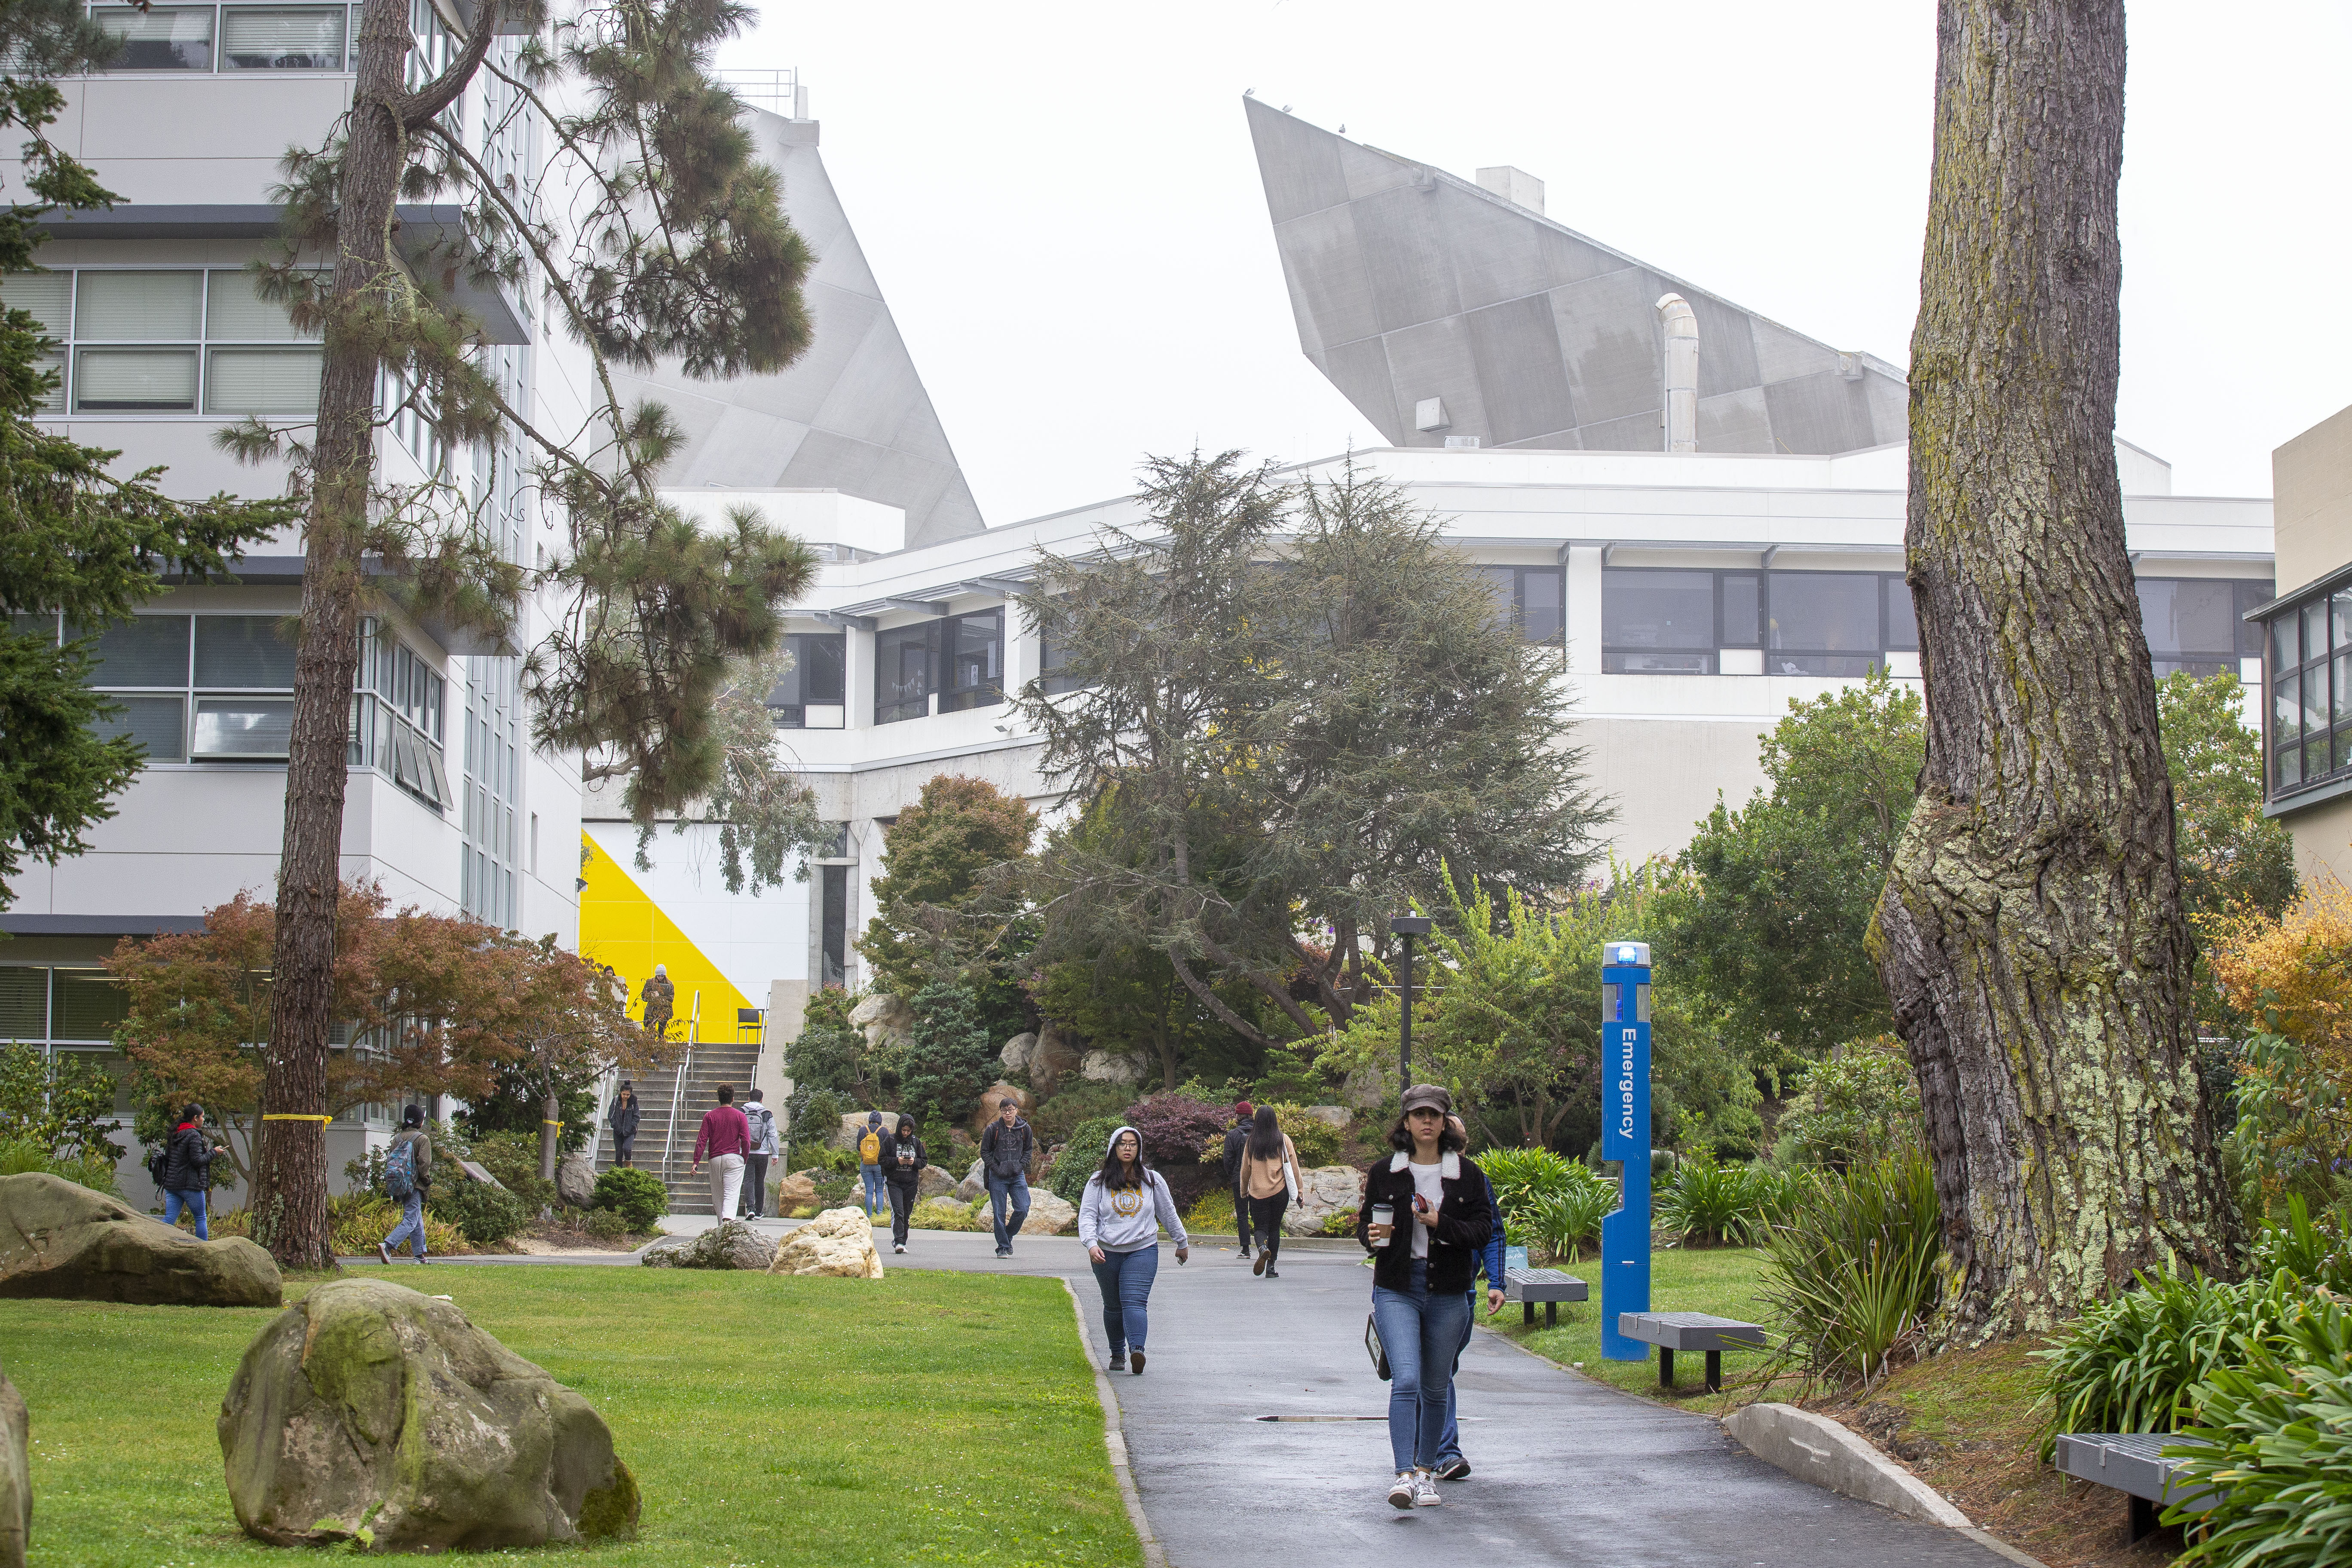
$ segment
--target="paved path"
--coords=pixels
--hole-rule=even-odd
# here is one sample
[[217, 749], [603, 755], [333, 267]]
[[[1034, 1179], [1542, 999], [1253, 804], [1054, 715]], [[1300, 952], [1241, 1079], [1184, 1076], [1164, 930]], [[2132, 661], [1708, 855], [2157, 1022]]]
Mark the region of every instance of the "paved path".
[[[1549, 1364], [1495, 1333], [1476, 1334], [1460, 1366], [1465, 1447], [1474, 1475], [1444, 1487], [1444, 1507], [1401, 1513], [1384, 1502], [1391, 1470], [1385, 1422], [1386, 1387], [1372, 1375], [1361, 1342], [1370, 1276], [1349, 1252], [1297, 1251], [1284, 1256], [1278, 1281], [1257, 1279], [1230, 1249], [1196, 1248], [1183, 1268], [1165, 1247], [1151, 1303], [1148, 1373], [1109, 1378], [1141, 1504], [1171, 1568], [1213, 1568], [1241, 1556], [1277, 1555], [1286, 1568], [1365, 1568], [1412, 1554], [1423, 1561], [1600, 1564], [1604, 1568], [2001, 1568], [2007, 1560], [1967, 1537], [1801, 1483], [1737, 1447], [1711, 1419], [1622, 1393]], [[1078, 1295], [1095, 1364], [1105, 1362], [1097, 1289], [1073, 1237], [1022, 1237], [1012, 1260], [994, 1259], [990, 1235], [915, 1231], [906, 1257], [888, 1255], [887, 1228], [878, 1238], [889, 1266], [1065, 1277]]]

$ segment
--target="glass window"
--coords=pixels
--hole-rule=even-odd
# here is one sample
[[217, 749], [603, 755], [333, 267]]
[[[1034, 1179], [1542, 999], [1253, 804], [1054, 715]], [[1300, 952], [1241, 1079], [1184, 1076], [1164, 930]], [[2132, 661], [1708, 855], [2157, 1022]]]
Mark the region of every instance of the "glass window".
[[1891, 650], [1916, 651], [1919, 647], [1915, 599], [1907, 581], [1898, 574], [1883, 578], [1886, 616], [1886, 647]]
[[283, 759], [288, 755], [293, 705], [290, 699], [197, 698], [191, 754], [198, 760]]
[[2282, 671], [2290, 670], [2302, 663], [2299, 615], [2290, 613], [2275, 616], [2271, 623], [2273, 643], [2272, 657], [2274, 668]]
[[876, 723], [887, 723], [927, 716], [932, 683], [931, 661], [933, 642], [939, 623], [928, 622], [879, 632], [876, 635]]
[[820, 932], [821, 987], [839, 989], [845, 984], [845, 964], [847, 943], [848, 866], [830, 865], [820, 868], [821, 888]]
[[177, 695], [124, 695], [112, 699], [122, 711], [113, 716], [98, 719], [92, 725], [93, 732], [106, 740], [127, 734], [142, 746], [147, 763], [178, 763], [185, 761], [185, 697]]
[[39, 1041], [47, 1038], [47, 969], [8, 965], [0, 969], [0, 1037], [13, 1042]]
[[995, 705], [1003, 700], [1003, 611], [998, 609], [950, 617], [942, 624], [942, 644], [945, 653], [940, 707], [942, 711], [961, 710]]
[[1694, 571], [1627, 569], [1604, 572], [1603, 638], [1604, 647], [1695, 649], [1713, 649], [1716, 646], [1714, 573]]
[[194, 349], [82, 349], [76, 357], [74, 405], [77, 412], [194, 412], [198, 360]]
[[[73, 275], [69, 272], [9, 274], [0, 280], [0, 306], [27, 311], [35, 317], [44, 336], [55, 340], [60, 349], [69, 338]], [[40, 413], [63, 414], [66, 406], [62, 353], [55, 353], [37, 357], [32, 365], [37, 373], [58, 372], [58, 383], [37, 405]]]
[[185, 688], [189, 681], [189, 616], [137, 616], [102, 627], [96, 636], [95, 659], [89, 683], [99, 688]]
[[102, 5], [94, 8], [93, 16], [101, 26], [124, 41], [124, 46], [108, 68], [116, 70], [211, 70], [213, 64], [214, 8], [156, 6], [143, 13], [128, 6]]
[[340, 6], [273, 9], [231, 7], [224, 11], [221, 23], [221, 53], [224, 66], [233, 69], [294, 69], [335, 70], [342, 68], [345, 22], [343, 8]]
[[78, 300], [75, 336], [79, 342], [161, 340], [191, 341], [200, 337], [202, 273], [192, 269], [151, 271], [84, 270], [78, 274]]
[[292, 324], [286, 302], [262, 299], [257, 291], [257, 280], [250, 271], [216, 269], [207, 273], [206, 337], [214, 341], [283, 342], [315, 341], [318, 333], [299, 331]]
[[194, 685], [200, 689], [289, 689], [294, 686], [296, 647], [279, 635], [279, 617], [261, 616], [207, 616], [195, 617], [194, 651]]
[[[793, 663], [765, 700], [777, 727], [791, 729], [810, 727], [809, 708], [838, 709], [845, 701], [845, 633], [792, 634], [785, 641]], [[833, 712], [821, 715], [821, 727], [839, 727], [842, 715]]]
[[213, 349], [208, 355], [205, 412], [217, 415], [301, 416], [316, 413], [322, 364], [322, 351], [247, 349]]
[[[1769, 586], [1769, 647], [1775, 650], [1821, 650], [1837, 652], [1875, 653], [1882, 649], [1880, 617], [1882, 592], [1878, 574], [1801, 572], [1772, 573]], [[1777, 667], [1778, 661], [1768, 659], [1768, 667]]]
[[1047, 695], [1063, 693], [1081, 689], [1082, 682], [1076, 677], [1064, 673], [1070, 662], [1070, 651], [1066, 644], [1057, 640], [1047, 631], [1040, 629], [1040, 672], [1043, 689]]
[[1752, 574], [1727, 574], [1722, 579], [1722, 646], [1752, 648], [1761, 646], [1761, 577]]
[[54, 1040], [102, 1041], [110, 1039], [115, 1027], [128, 1016], [127, 994], [101, 971], [58, 970], [55, 972], [54, 1016]]
[[1520, 568], [1518, 574], [1518, 622], [1522, 638], [1528, 642], [1556, 645], [1563, 642], [1565, 628], [1563, 572], [1554, 567]]

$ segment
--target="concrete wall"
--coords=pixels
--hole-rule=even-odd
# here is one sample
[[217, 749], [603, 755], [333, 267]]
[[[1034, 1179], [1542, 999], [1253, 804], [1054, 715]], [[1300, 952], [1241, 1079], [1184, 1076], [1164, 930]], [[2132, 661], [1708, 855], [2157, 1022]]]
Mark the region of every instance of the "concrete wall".
[[2347, 407], [2274, 449], [2273, 463], [2276, 579], [2280, 594], [2291, 593], [2352, 561], [2352, 407]]

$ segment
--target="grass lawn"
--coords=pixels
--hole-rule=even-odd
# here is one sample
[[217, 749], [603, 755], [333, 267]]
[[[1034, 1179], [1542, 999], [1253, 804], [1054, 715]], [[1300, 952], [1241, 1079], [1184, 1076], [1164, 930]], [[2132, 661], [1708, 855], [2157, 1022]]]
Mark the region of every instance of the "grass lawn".
[[[1106, 1456], [1103, 1418], [1066, 1291], [1056, 1280], [899, 1270], [879, 1282], [640, 1268], [469, 1266], [393, 1271], [395, 1282], [451, 1295], [474, 1322], [583, 1394], [605, 1418], [646, 1500], [637, 1540], [588, 1549], [603, 1563], [699, 1568], [1139, 1563], [1141, 1556]], [[242, 1536], [226, 1500], [214, 1420], [239, 1357], [272, 1312], [12, 1300], [0, 1307], [0, 1361], [30, 1406], [36, 1506], [30, 1568], [155, 1568], [290, 1556]], [[532, 1555], [578, 1556], [580, 1548], [552, 1548]]]
[[[1770, 1325], [1757, 1294], [1764, 1275], [1764, 1254], [1752, 1248], [1658, 1248], [1653, 1254], [1651, 1310], [1658, 1311], [1702, 1311]], [[1601, 1263], [1591, 1258], [1580, 1264], [1560, 1263], [1557, 1267], [1591, 1283], [1592, 1300], [1581, 1304], [1559, 1304], [1559, 1327], [1546, 1330], [1540, 1306], [1533, 1328], [1522, 1326], [1520, 1306], [1507, 1302], [1500, 1316], [1489, 1320], [1481, 1308], [1479, 1319], [1562, 1366], [1581, 1363], [1582, 1373], [1629, 1391], [1658, 1398], [1656, 1352], [1642, 1362], [1609, 1362], [1601, 1356]], [[1727, 1352], [1722, 1358], [1728, 1408], [1756, 1394], [1731, 1398], [1743, 1377], [1752, 1381], [1767, 1358], [1763, 1352]], [[1675, 1374], [1686, 1402], [1719, 1403], [1704, 1396], [1704, 1356], [1695, 1352], [1677, 1355]]]

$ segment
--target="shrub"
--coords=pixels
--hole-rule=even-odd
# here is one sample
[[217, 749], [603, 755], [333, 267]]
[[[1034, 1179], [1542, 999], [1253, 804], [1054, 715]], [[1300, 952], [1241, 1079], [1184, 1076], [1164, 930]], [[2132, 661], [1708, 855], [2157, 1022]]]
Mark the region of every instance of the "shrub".
[[1587, 1169], [1549, 1149], [1494, 1147], [1477, 1153], [1475, 1161], [1494, 1188], [1497, 1203], [1507, 1216], [1530, 1207], [1534, 1200], [1567, 1191], [1578, 1173]]
[[2200, 1535], [2179, 1563], [2233, 1568], [2316, 1568], [2346, 1562], [2352, 1550], [2352, 1325], [2339, 1303], [2321, 1299], [2294, 1301], [2292, 1316], [2266, 1342], [2251, 1347], [2243, 1367], [2218, 1367], [2196, 1392], [2199, 1417], [2180, 1433], [2210, 1447], [2180, 1450], [2179, 1479], [2199, 1495], [2197, 1510], [2176, 1505], [2163, 1515], [2167, 1521], [2201, 1525]]
[[2046, 1363], [2039, 1384], [2051, 1399], [2051, 1425], [2042, 1441], [2045, 1458], [2059, 1433], [2081, 1431], [2166, 1432], [2194, 1414], [2199, 1384], [2220, 1368], [2240, 1365], [2276, 1342], [2299, 1310], [2305, 1289], [2286, 1273], [2232, 1286], [2195, 1274], [2136, 1276], [2136, 1287], [2084, 1312], [2054, 1346], [2037, 1353]]
[[1773, 1229], [1765, 1243], [1769, 1263], [1761, 1293], [1788, 1336], [1780, 1353], [1818, 1377], [1860, 1379], [1865, 1387], [1890, 1368], [1895, 1354], [1916, 1342], [1937, 1299], [1941, 1257], [1940, 1217], [1930, 1163], [1915, 1149], [1843, 1172], [1808, 1174], [1790, 1221]]
[[1767, 1229], [1767, 1185], [1778, 1187], [1752, 1165], [1719, 1163], [1711, 1153], [1701, 1152], [1683, 1162], [1656, 1197], [1653, 1224], [1685, 1242], [1749, 1245]]
[[933, 1196], [916, 1205], [910, 1212], [909, 1226], [914, 1228], [966, 1232], [984, 1232], [993, 1229], [989, 1198], [983, 1196], [968, 1205], [948, 1197]]
[[1272, 1102], [1280, 1129], [1291, 1138], [1302, 1168], [1310, 1170], [1338, 1163], [1343, 1141], [1343, 1129], [1309, 1113], [1305, 1106], [1285, 1102]]
[[1921, 1106], [1916, 1077], [1900, 1043], [1894, 1036], [1882, 1036], [1840, 1047], [1840, 1054], [1812, 1066], [1794, 1085], [1778, 1129], [1790, 1152], [1809, 1163], [1837, 1170], [1874, 1161], [1903, 1145], [1921, 1142]]
[[1321, 1233], [1324, 1237], [1349, 1237], [1355, 1235], [1360, 1214], [1360, 1209], [1351, 1208], [1341, 1210], [1336, 1210], [1327, 1215], [1322, 1223]]
[[[379, 1242], [400, 1223], [403, 1209], [377, 1193], [352, 1193], [329, 1198], [330, 1246], [336, 1256], [373, 1258]], [[456, 1226], [427, 1214], [425, 1219], [427, 1250], [432, 1253], [460, 1254], [472, 1250]], [[250, 1237], [250, 1211], [242, 1208], [211, 1217], [207, 1227], [215, 1237], [234, 1235]]]
[[2315, 1222], [2300, 1194], [2289, 1197], [2285, 1220], [2263, 1226], [2258, 1230], [2250, 1257], [2250, 1277], [2266, 1279], [2283, 1270], [2296, 1279], [2346, 1295], [2352, 1295], [2352, 1208], [2339, 1205], [2323, 1211]]
[[471, 1246], [486, 1248], [495, 1247], [528, 1228], [532, 1214], [513, 1193], [446, 1171], [426, 1193], [425, 1213], [456, 1227]]
[[632, 1233], [647, 1233], [656, 1229], [658, 1220], [667, 1213], [667, 1194], [664, 1183], [648, 1172], [631, 1168], [614, 1168], [602, 1173], [596, 1180], [593, 1201], [595, 1209], [614, 1211]]
[[116, 1162], [96, 1150], [89, 1155], [55, 1153], [38, 1139], [18, 1138], [0, 1141], [0, 1175], [28, 1173], [47, 1173], [120, 1199], [123, 1195], [115, 1181]]
[[1236, 1215], [1234, 1191], [1221, 1184], [1202, 1196], [1184, 1216], [1184, 1223], [1188, 1232], [1196, 1231], [1212, 1235], [1236, 1234]]
[[1072, 1133], [1080, 1124], [1106, 1117], [1113, 1117], [1115, 1125], [1130, 1100], [1132, 1091], [1120, 1086], [1093, 1081], [1083, 1081], [1065, 1088], [1043, 1103], [1028, 1117], [1042, 1148], [1069, 1142]]
[[1143, 1155], [1156, 1168], [1164, 1171], [1198, 1163], [1205, 1142], [1212, 1134], [1220, 1134], [1230, 1123], [1230, 1108], [1214, 1106], [1171, 1092], [1150, 1096], [1126, 1108], [1125, 1122], [1136, 1128], [1141, 1139]]
[[[474, 1138], [466, 1152], [533, 1214], [543, 1208], [559, 1207], [561, 1201], [553, 1183], [541, 1178], [538, 1136], [520, 1131], [491, 1131]], [[448, 1154], [441, 1136], [435, 1136], [436, 1157]]]
[[1618, 1185], [1580, 1165], [1571, 1165], [1570, 1170], [1584, 1173], [1559, 1190], [1545, 1194], [1524, 1205], [1517, 1226], [1507, 1224], [1507, 1243], [1510, 1243], [1513, 1228], [1525, 1236], [1531, 1250], [1541, 1250], [1549, 1260], [1577, 1258], [1585, 1241], [1598, 1239], [1601, 1220], [1620, 1206], [1621, 1195]]
[[1108, 1116], [1083, 1122], [1074, 1129], [1060, 1155], [1056, 1157], [1045, 1184], [1057, 1195], [1073, 1204], [1079, 1202], [1087, 1178], [1100, 1166], [1112, 1134], [1127, 1122], [1124, 1117]]
[[623, 1242], [631, 1233], [631, 1226], [616, 1209], [594, 1208], [587, 1212], [583, 1221], [583, 1228], [597, 1239], [611, 1244]]

